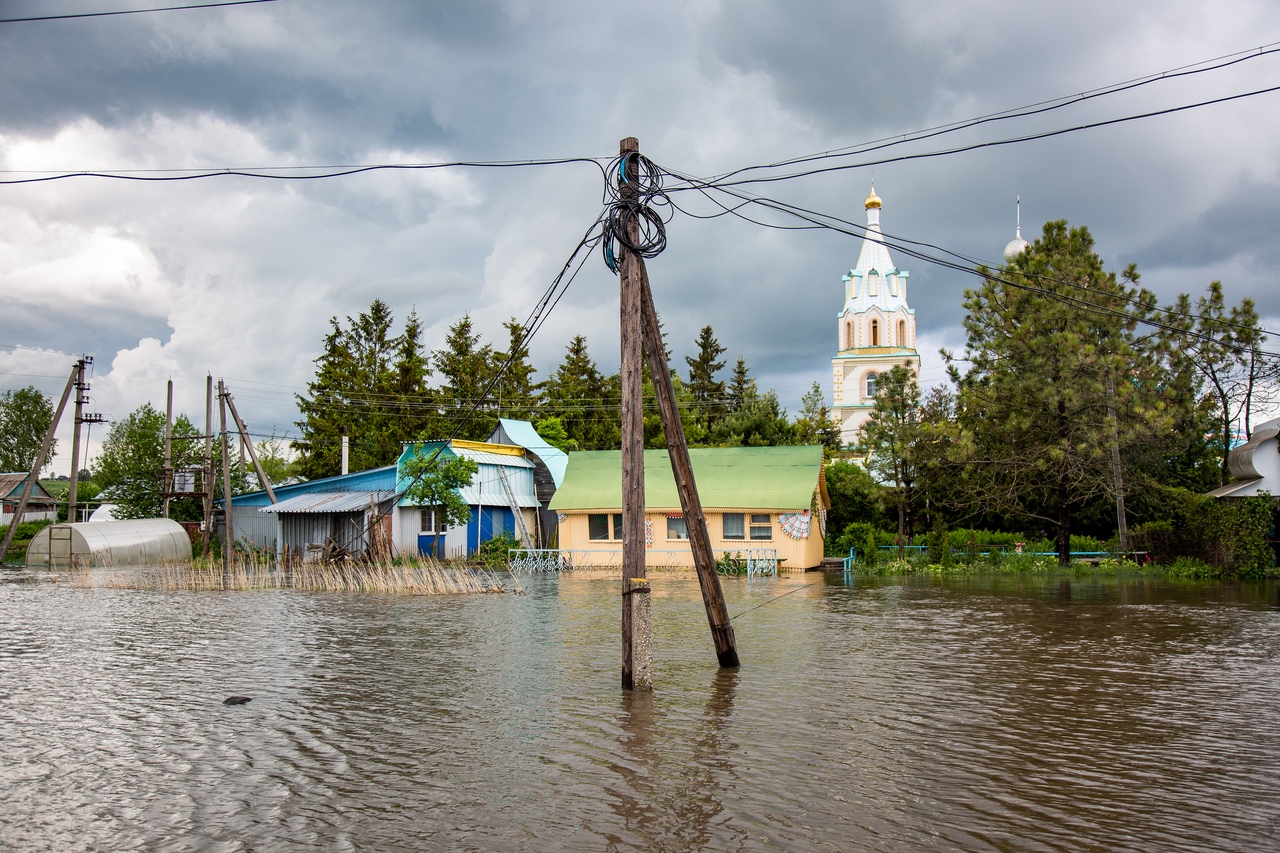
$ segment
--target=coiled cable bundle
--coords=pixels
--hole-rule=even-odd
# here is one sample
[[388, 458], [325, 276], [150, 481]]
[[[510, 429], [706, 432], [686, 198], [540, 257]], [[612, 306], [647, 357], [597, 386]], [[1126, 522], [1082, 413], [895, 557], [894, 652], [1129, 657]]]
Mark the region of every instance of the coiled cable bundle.
[[[608, 171], [617, 173], [616, 184], [606, 184], [608, 207], [603, 220], [602, 251], [606, 265], [617, 275], [620, 268], [620, 246], [643, 258], [654, 258], [666, 248], [665, 219], [659, 211], [663, 208], [670, 208], [671, 204], [662, 186], [663, 170], [647, 158], [635, 151], [615, 158]], [[636, 167], [636, 178], [629, 180], [627, 174], [628, 166], [632, 161]], [[633, 222], [636, 226], [637, 238], [632, 241], [630, 233]]]

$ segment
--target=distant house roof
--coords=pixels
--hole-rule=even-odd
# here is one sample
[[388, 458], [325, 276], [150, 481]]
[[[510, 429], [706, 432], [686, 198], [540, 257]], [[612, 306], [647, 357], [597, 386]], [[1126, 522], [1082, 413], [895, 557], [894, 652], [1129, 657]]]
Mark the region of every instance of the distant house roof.
[[563, 483], [568, 461], [568, 454], [546, 442], [530, 422], [510, 419], [499, 419], [499, 425], [494, 434], [494, 439], [503, 443], [520, 446], [533, 453], [547, 466], [557, 488]]
[[[283, 502], [295, 496], [320, 492], [362, 492], [367, 496], [369, 492], [394, 489], [396, 481], [396, 466], [392, 465], [352, 473], [273, 487], [278, 501]], [[233, 496], [233, 505], [237, 507], [270, 506], [270, 499], [264, 490]], [[222, 501], [218, 500], [217, 505], [221, 506]]]
[[[509, 488], [519, 507], [539, 507], [534, 487], [533, 472], [535, 466], [525, 455], [523, 448], [511, 445], [461, 440], [448, 441], [434, 441], [417, 444], [407, 443], [398, 462], [399, 467], [416, 453], [430, 455], [439, 449], [442, 456], [461, 457], [477, 462], [479, 470], [468, 485], [458, 490], [459, 495], [470, 505], [508, 506], [510, 501], [506, 492]], [[410, 487], [410, 479], [402, 474], [397, 479], [395, 490], [402, 494]], [[401, 505], [415, 505], [402, 498]]]
[[[689, 451], [701, 503], [705, 509], [809, 509], [816, 489], [820, 495], [820, 506], [830, 506], [826, 492], [822, 448], [818, 446], [787, 446], [780, 447], [694, 448]], [[551, 502], [550, 509], [558, 510], [615, 509], [621, 506], [621, 451], [582, 451], [570, 453], [564, 482]], [[646, 507], [652, 509], [680, 509], [680, 504], [667, 450], [645, 450], [644, 455]]]
[[1207, 493], [1208, 496], [1218, 498], [1255, 496], [1264, 492], [1280, 497], [1280, 444], [1276, 441], [1280, 433], [1280, 419], [1273, 419], [1254, 428], [1248, 441], [1228, 453], [1228, 467], [1236, 481]]
[[[29, 472], [9, 472], [0, 474], [0, 498], [8, 500], [20, 500], [26, 482], [29, 475]], [[53, 496], [36, 480], [28, 503], [36, 505], [46, 505], [54, 502]]]
[[344, 491], [304, 493], [272, 505], [260, 507], [258, 511], [266, 513], [338, 513], [362, 511], [383, 503], [394, 497], [396, 493], [392, 490], [380, 490], [378, 491]]

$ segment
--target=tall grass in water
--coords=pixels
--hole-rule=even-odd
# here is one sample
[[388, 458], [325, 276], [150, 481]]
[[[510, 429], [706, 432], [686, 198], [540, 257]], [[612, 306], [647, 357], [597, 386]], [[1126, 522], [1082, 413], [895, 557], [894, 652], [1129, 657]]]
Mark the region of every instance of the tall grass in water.
[[433, 560], [320, 563], [283, 565], [259, 557], [238, 555], [227, 568], [219, 561], [199, 559], [189, 564], [167, 564], [131, 567], [80, 567], [71, 570], [71, 583], [77, 587], [131, 589], [167, 592], [192, 591], [295, 590], [313, 592], [344, 592], [413, 595], [465, 594], [503, 592], [507, 587], [491, 572], [484, 569], [447, 567]]

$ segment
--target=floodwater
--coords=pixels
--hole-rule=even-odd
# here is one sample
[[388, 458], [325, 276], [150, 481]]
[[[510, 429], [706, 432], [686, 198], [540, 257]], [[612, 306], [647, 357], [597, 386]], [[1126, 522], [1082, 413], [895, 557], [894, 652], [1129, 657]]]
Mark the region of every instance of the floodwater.
[[[72, 588], [49, 577], [5, 570], [0, 584], [0, 848], [18, 850], [1030, 850], [1259, 850], [1280, 848], [1280, 606], [1275, 585], [995, 578], [845, 582], [839, 575], [724, 581], [732, 614], [763, 604], [735, 620], [743, 667], [718, 672], [695, 580], [654, 580], [655, 693], [630, 695], [618, 689], [618, 582], [582, 579], [522, 581], [526, 594], [412, 598], [282, 592], [183, 594]], [[246, 706], [223, 706], [233, 693], [254, 697]]]

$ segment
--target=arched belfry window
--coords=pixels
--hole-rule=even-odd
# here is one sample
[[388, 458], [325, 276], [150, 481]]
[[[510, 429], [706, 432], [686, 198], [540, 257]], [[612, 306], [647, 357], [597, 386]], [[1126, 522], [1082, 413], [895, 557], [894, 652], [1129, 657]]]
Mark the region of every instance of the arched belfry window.
[[875, 397], [878, 374], [874, 373], [869, 373], [866, 378], [866, 398], [870, 399]]
[[879, 327], [878, 320], [872, 319], [870, 326], [870, 346], [879, 346]]
[[898, 324], [898, 344], [901, 346], [907, 346], [908, 344], [906, 333], [906, 324], [904, 320], [900, 320]]
[[854, 347], [854, 341], [853, 324], [850, 322], [845, 322], [845, 349], [849, 349]]

